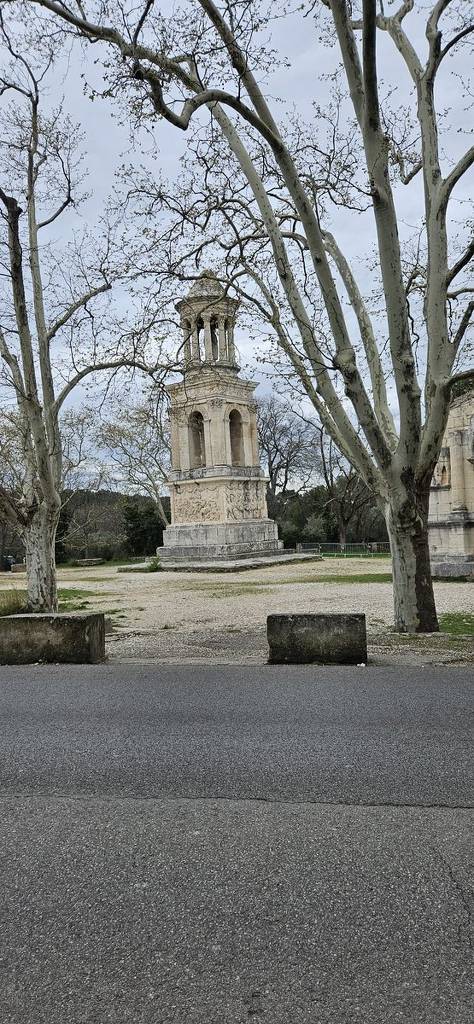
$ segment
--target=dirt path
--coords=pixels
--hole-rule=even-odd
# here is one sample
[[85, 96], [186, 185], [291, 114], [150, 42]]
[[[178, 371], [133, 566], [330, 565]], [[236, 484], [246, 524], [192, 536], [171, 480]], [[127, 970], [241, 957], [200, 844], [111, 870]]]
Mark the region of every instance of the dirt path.
[[[389, 631], [393, 616], [389, 559], [361, 559], [326, 559], [322, 562], [273, 566], [240, 573], [120, 573], [112, 566], [59, 570], [59, 585], [73, 602], [77, 591], [76, 605], [105, 611], [110, 623], [107, 644], [109, 658], [114, 661], [148, 661], [240, 664], [260, 664], [267, 659], [266, 616], [271, 613], [294, 611], [361, 612], [366, 613], [371, 661], [376, 663], [435, 664], [474, 661], [474, 638], [442, 635], [410, 638], [396, 636]], [[471, 583], [440, 582], [435, 584], [438, 612], [474, 612], [474, 587]], [[0, 574], [0, 589], [23, 589], [24, 577]]]
[[[436, 664], [474, 661], [474, 638], [442, 635], [410, 638], [396, 636], [390, 631], [393, 615], [389, 559], [355, 559], [326, 559], [321, 562], [274, 566], [238, 573], [118, 573], [115, 567], [105, 566], [91, 568], [59, 570], [59, 584], [72, 601], [77, 590], [77, 606], [105, 611], [110, 624], [107, 640], [108, 657], [114, 661], [146, 661], [242, 664], [260, 664], [267, 659], [266, 618], [269, 613], [333, 611], [366, 613], [370, 655], [374, 663]], [[435, 584], [438, 612], [474, 612], [474, 587], [471, 583], [441, 582]], [[24, 578], [1, 573], [0, 589], [24, 588]]]

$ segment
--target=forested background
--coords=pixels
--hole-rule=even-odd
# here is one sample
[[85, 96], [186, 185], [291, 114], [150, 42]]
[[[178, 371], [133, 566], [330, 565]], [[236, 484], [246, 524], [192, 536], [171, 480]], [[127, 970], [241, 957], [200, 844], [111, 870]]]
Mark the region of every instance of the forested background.
[[[163, 528], [155, 503], [151, 498], [139, 494], [127, 495], [106, 490], [92, 490], [82, 489], [72, 493], [65, 492], [56, 543], [56, 555], [57, 565], [84, 558], [102, 558], [106, 560], [120, 560], [131, 557], [142, 557], [155, 554], [156, 548], [162, 544]], [[280, 494], [268, 496], [269, 515], [278, 522], [280, 536], [286, 547], [294, 547], [296, 543], [309, 543], [340, 542], [340, 532], [336, 511], [324, 484], [301, 493], [290, 490]], [[387, 540], [384, 519], [370, 500], [353, 517], [347, 526], [346, 543]], [[17, 562], [23, 560], [23, 548], [20, 537], [4, 520], [0, 525], [0, 561], [3, 568], [5, 558], [11, 554]], [[162, 499], [166, 511], [169, 515], [169, 498]]]

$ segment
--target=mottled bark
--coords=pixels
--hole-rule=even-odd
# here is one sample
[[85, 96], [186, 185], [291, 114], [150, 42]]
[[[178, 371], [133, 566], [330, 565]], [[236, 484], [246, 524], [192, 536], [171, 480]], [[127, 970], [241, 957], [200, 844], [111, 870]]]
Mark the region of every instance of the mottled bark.
[[402, 633], [412, 633], [435, 632], [439, 631], [431, 573], [428, 536], [428, 520], [429, 486], [405, 489], [402, 484], [401, 491], [405, 495], [402, 501], [393, 500], [386, 508], [386, 522], [389, 535], [392, 557], [395, 629]]
[[27, 580], [27, 600], [28, 610], [35, 613], [42, 612], [57, 611], [58, 603], [57, 594], [55, 560], [55, 541], [60, 509], [59, 502], [50, 506], [42, 503], [32, 516], [24, 532], [24, 538], [26, 554]]

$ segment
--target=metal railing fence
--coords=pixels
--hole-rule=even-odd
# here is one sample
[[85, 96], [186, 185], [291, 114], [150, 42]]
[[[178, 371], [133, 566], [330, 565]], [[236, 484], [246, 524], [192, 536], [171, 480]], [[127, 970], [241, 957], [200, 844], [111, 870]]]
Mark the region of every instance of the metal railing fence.
[[390, 555], [390, 547], [389, 542], [378, 541], [374, 542], [369, 542], [340, 544], [335, 542], [313, 543], [300, 543], [296, 544], [296, 551], [304, 553], [313, 551], [317, 552], [326, 557], [371, 557], [384, 556], [386, 557]]

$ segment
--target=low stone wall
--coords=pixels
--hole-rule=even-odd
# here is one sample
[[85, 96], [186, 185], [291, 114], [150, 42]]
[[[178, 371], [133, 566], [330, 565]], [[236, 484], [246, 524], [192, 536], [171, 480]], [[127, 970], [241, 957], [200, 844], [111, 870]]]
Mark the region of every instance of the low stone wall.
[[292, 664], [308, 663], [331, 664], [362, 664], [367, 662], [367, 640], [365, 614], [275, 614], [267, 617], [267, 637], [269, 645], [269, 663]]
[[105, 628], [104, 615], [100, 613], [88, 614], [66, 614], [25, 614], [0, 617], [0, 664], [64, 663], [89, 664], [99, 663], [105, 660]]
[[474, 580], [474, 555], [464, 555], [440, 557], [431, 557], [431, 569], [433, 579], [463, 579]]

